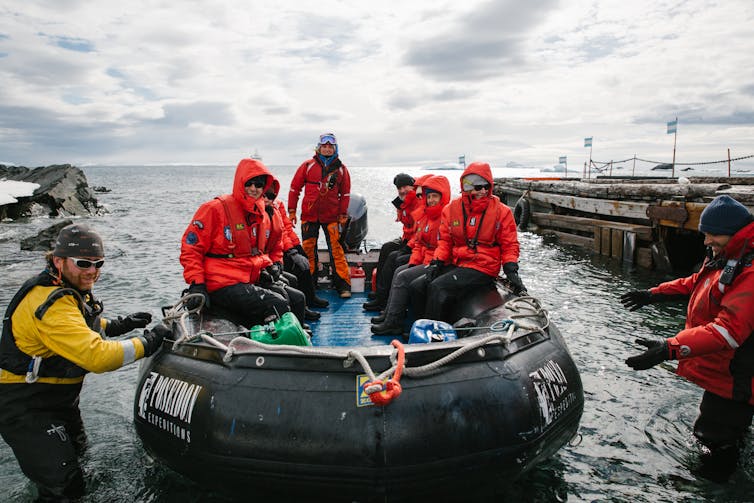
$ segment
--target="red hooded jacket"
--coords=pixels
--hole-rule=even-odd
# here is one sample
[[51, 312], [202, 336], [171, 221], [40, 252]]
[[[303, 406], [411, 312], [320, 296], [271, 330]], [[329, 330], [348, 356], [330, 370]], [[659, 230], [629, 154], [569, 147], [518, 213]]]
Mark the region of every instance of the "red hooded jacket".
[[248, 180], [260, 175], [268, 175], [265, 191], [271, 187], [273, 178], [265, 166], [258, 160], [242, 159], [236, 169], [232, 193], [216, 198], [201, 205], [183, 235], [181, 244], [180, 261], [184, 268], [184, 278], [187, 283], [205, 283], [209, 292], [238, 283], [256, 283], [262, 269], [271, 264], [270, 258], [264, 253], [270, 233], [270, 220], [264, 209], [263, 198], [253, 199], [246, 195], [245, 184]]
[[677, 373], [707, 390], [722, 397], [754, 404], [752, 393], [754, 382], [754, 327], [754, 271], [751, 254], [742, 264], [732, 283], [726, 285], [720, 282], [722, 271], [727, 262], [754, 252], [754, 222], [737, 232], [726, 245], [719, 258], [706, 261], [701, 270], [690, 276], [663, 283], [651, 289], [651, 293], [673, 295], [690, 295], [685, 328], [668, 341], [670, 349], [674, 350], [679, 360]]
[[403, 225], [403, 232], [401, 238], [404, 242], [408, 242], [413, 236], [415, 228], [415, 214], [418, 208], [422, 206], [422, 200], [417, 198], [415, 190], [411, 190], [406, 195], [397, 210], [396, 217], [396, 221], [400, 221]]
[[[410, 265], [428, 264], [433, 258], [439, 240], [441, 215], [443, 208], [449, 203], [451, 191], [448, 179], [444, 176], [431, 176], [422, 183], [423, 188], [428, 188], [440, 192], [441, 200], [435, 207], [426, 207], [426, 195], [419, 201], [424, 201], [423, 215], [416, 222], [414, 234], [409, 243], [412, 253], [409, 261]], [[414, 211], [415, 216], [418, 211]]]
[[291, 182], [288, 200], [288, 210], [295, 212], [301, 190], [304, 189], [301, 210], [301, 222], [307, 222], [333, 223], [337, 221], [339, 215], [347, 215], [350, 198], [350, 175], [345, 165], [337, 157], [326, 169], [316, 154], [312, 159], [307, 160], [299, 166]]
[[[452, 201], [443, 209], [440, 227], [440, 240], [433, 258], [462, 267], [474, 269], [494, 277], [498, 276], [502, 264], [510, 262], [518, 262], [519, 254], [516, 225], [511, 210], [490, 192], [490, 196], [472, 201], [470, 193], [465, 193]], [[489, 164], [475, 161], [469, 165], [461, 176], [461, 183], [465, 176], [473, 173], [482, 177], [493, 186], [494, 182]]]

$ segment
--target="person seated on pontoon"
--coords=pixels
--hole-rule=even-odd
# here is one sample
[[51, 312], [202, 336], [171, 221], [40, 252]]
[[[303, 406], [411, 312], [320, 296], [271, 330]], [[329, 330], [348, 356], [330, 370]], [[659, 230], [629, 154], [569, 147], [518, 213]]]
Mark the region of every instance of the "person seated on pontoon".
[[[265, 250], [273, 264], [270, 269], [271, 277], [260, 276], [260, 280], [265, 279], [270, 285], [261, 285], [283, 295], [288, 300], [292, 311], [302, 325], [305, 324], [305, 320], [318, 320], [321, 315], [317, 312], [309, 310], [306, 306], [306, 296], [298, 287], [298, 279], [293, 275], [286, 277], [283, 264], [284, 256], [283, 250], [290, 250], [290, 238], [287, 234], [284, 219], [284, 211], [281, 213], [275, 202], [280, 186], [279, 181], [273, 177], [271, 188], [264, 193], [265, 210], [270, 218], [271, 224], [270, 232]], [[309, 272], [307, 260], [305, 271]]]
[[181, 244], [180, 261], [184, 268], [184, 279], [189, 284], [188, 293], [200, 294], [186, 300], [187, 309], [196, 309], [203, 303], [204, 308], [220, 308], [232, 314], [235, 321], [247, 327], [272, 321], [291, 309], [284, 297], [259, 285], [260, 276], [271, 276], [272, 260], [261, 251], [265, 248], [271, 224], [262, 196], [272, 185], [273, 176], [261, 161], [247, 158], [240, 161], [236, 169], [232, 193], [215, 198], [202, 204], [194, 215], [183, 235]]
[[[514, 294], [525, 295], [526, 291], [518, 273], [519, 245], [515, 220], [510, 209], [490, 192], [494, 182], [489, 164], [475, 161], [467, 167], [460, 178], [462, 195], [454, 199], [443, 209], [440, 227], [440, 238], [432, 260], [426, 268], [428, 283], [424, 312], [417, 312], [417, 317], [453, 322], [451, 305], [472, 292], [488, 288], [494, 288], [494, 283], [502, 268]], [[422, 293], [414, 290], [422, 284], [414, 281], [411, 286], [413, 298], [421, 298]]]
[[440, 218], [443, 208], [449, 203], [451, 194], [450, 183], [445, 176], [432, 175], [422, 182], [423, 200], [423, 214], [416, 220], [416, 230], [409, 244], [412, 251], [408, 264], [398, 267], [393, 278], [389, 296], [384, 314], [372, 319], [373, 325], [370, 330], [376, 335], [401, 335], [409, 299], [409, 286], [414, 281], [423, 281], [427, 270], [422, 266], [428, 264], [433, 260], [439, 237]]
[[378, 259], [376, 283], [374, 287], [375, 295], [373, 299], [363, 304], [363, 308], [368, 311], [380, 311], [385, 308], [395, 270], [400, 266], [406, 264], [411, 254], [411, 250], [408, 244], [414, 232], [415, 221], [414, 212], [421, 207], [421, 202], [416, 196], [414, 177], [404, 173], [399, 173], [394, 178], [393, 182], [397, 191], [397, 196], [392, 202], [396, 209], [396, 221], [403, 223], [403, 231], [401, 237], [388, 241], [382, 245]]

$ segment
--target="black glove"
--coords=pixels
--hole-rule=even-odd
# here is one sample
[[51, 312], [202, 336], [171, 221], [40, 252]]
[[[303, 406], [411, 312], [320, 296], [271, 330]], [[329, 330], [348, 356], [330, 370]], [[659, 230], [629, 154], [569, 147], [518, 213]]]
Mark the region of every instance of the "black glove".
[[299, 254], [299, 250], [295, 247], [292, 247], [285, 251], [284, 254], [285, 257], [292, 259], [294, 256]]
[[630, 311], [635, 311], [644, 306], [657, 301], [654, 295], [648, 290], [632, 290], [621, 295], [620, 300], [625, 308], [626, 308]]
[[425, 267], [426, 271], [425, 275], [426, 275], [427, 280], [431, 282], [439, 276], [440, 272], [444, 265], [443, 261], [438, 259], [434, 259]]
[[124, 317], [119, 317], [108, 322], [105, 331], [107, 337], [116, 337], [131, 331], [131, 330], [144, 327], [150, 323], [152, 319], [152, 315], [147, 312], [136, 312]]
[[139, 337], [144, 347], [144, 357], [152, 356], [162, 345], [164, 338], [168, 337], [172, 335], [172, 331], [163, 324], [159, 324], [148, 330], [144, 330], [143, 335]]
[[[209, 308], [211, 303], [210, 300], [209, 293], [207, 290], [206, 285], [202, 283], [197, 284], [192, 282], [188, 289], [188, 293], [193, 294], [201, 294], [204, 299], [204, 308]], [[197, 297], [192, 297], [186, 301], [185, 305], [188, 310], [193, 310], [201, 306], [202, 300]]]
[[283, 270], [282, 264], [276, 262], [266, 268], [273, 280], [273, 282], [277, 282], [279, 280]]
[[270, 272], [266, 269], [261, 270], [257, 284], [261, 287], [268, 288], [272, 286], [274, 282], [274, 280]]
[[518, 273], [518, 264], [515, 262], [509, 262], [502, 265], [505, 275], [509, 282], [513, 292], [516, 295], [527, 295], [527, 291]]
[[642, 354], [630, 357], [625, 360], [626, 364], [636, 370], [645, 370], [671, 358], [670, 357], [667, 340], [659, 340], [637, 339], [634, 341], [648, 349]]

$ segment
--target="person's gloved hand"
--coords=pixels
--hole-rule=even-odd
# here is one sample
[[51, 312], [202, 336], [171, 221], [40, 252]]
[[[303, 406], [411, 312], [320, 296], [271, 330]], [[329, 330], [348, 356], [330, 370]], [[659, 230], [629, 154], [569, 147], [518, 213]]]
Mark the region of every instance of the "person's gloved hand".
[[288, 212], [288, 217], [291, 222], [293, 226], [295, 226], [297, 222], [296, 213], [295, 209], [289, 209]]
[[425, 265], [426, 272], [425, 274], [428, 281], [432, 281], [440, 275], [440, 271], [444, 264], [442, 260], [437, 259], [433, 259], [426, 267]]
[[641, 354], [627, 358], [624, 362], [635, 370], [646, 370], [666, 360], [671, 359], [667, 340], [658, 340], [636, 339], [635, 342], [647, 348], [645, 352]]
[[518, 273], [518, 264], [515, 262], [510, 262], [503, 264], [503, 270], [505, 275], [509, 282], [513, 292], [516, 295], [522, 296], [523, 295], [527, 295], [527, 291]]
[[620, 300], [624, 307], [630, 311], [635, 311], [644, 306], [652, 303], [656, 301], [655, 296], [648, 290], [633, 290], [624, 293], [620, 296]]
[[264, 288], [268, 288], [272, 286], [274, 282], [273, 278], [269, 271], [265, 267], [260, 273], [259, 278], [257, 283], [260, 287]]
[[148, 330], [144, 330], [143, 335], [139, 337], [144, 348], [144, 357], [152, 356], [162, 345], [164, 338], [168, 337], [172, 335], [172, 331], [163, 324], [159, 324]]
[[152, 319], [152, 315], [147, 312], [136, 312], [124, 317], [119, 317], [108, 322], [105, 331], [106, 337], [116, 337], [131, 331], [131, 330], [144, 327], [150, 323]]
[[[203, 299], [203, 304], [204, 308], [209, 308], [211, 304], [210, 300], [209, 293], [204, 283], [192, 283], [188, 289], [188, 293], [193, 294], [198, 294], [202, 295]], [[192, 297], [185, 302], [185, 305], [188, 310], [193, 310], [199, 308], [202, 304], [202, 299], [198, 297]]]
[[295, 267], [301, 270], [309, 270], [310, 268], [309, 260], [306, 256], [301, 254], [296, 254], [291, 259]]
[[276, 262], [271, 265], [266, 267], [266, 271], [269, 273], [272, 278], [272, 281], [275, 282], [279, 280], [283, 270], [282, 264]]

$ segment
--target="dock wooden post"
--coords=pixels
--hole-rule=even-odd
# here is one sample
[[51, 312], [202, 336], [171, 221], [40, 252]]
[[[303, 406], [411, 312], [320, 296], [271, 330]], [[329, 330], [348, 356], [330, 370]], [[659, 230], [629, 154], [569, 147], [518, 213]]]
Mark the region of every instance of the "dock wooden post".
[[611, 256], [620, 260], [623, 256], [623, 251], [624, 231], [614, 228], [609, 230], [611, 237]]
[[611, 232], [609, 228], [604, 227], [600, 227], [601, 237], [601, 254], [606, 256], [610, 256], [611, 252]]

